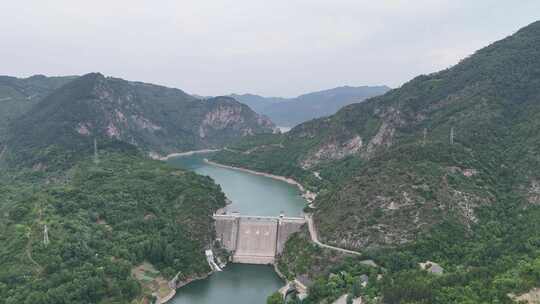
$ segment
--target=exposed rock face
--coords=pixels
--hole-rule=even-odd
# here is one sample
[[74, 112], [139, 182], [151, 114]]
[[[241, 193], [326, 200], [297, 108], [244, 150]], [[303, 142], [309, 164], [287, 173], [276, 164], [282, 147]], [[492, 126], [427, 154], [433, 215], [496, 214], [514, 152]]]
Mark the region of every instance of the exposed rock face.
[[228, 107], [223, 105], [219, 105], [219, 106], [213, 109], [206, 114], [202, 122], [201, 127], [204, 128], [222, 129], [226, 128], [229, 124], [233, 126], [244, 121], [241, 115], [241, 107], [239, 106]]
[[380, 107], [376, 107], [361, 115], [366, 116], [367, 123], [363, 127], [356, 130], [347, 126], [357, 124], [355, 116], [346, 112], [350, 109], [355, 109], [354, 106], [348, 106], [335, 115], [345, 122], [341, 125], [336, 125], [335, 121], [337, 117], [325, 118], [309, 122], [298, 126], [289, 132], [290, 138], [311, 139], [317, 139], [317, 144], [309, 150], [304, 159], [300, 161], [298, 165], [304, 169], [308, 169], [322, 163], [326, 163], [342, 159], [348, 156], [355, 155], [367, 160], [375, 156], [381, 151], [383, 152], [392, 146], [395, 140], [396, 130], [408, 125], [401, 112], [393, 107], [384, 108]]
[[387, 147], [391, 146], [393, 135], [394, 137], [395, 128], [389, 124], [383, 121], [377, 133], [369, 142], [363, 154], [364, 158], [369, 158], [373, 156], [376, 152], [377, 148], [382, 146]]
[[[218, 131], [229, 130], [237, 132], [243, 136], [252, 135], [258, 133], [257, 128], [252, 128], [255, 126], [266, 128], [273, 131], [274, 127], [273, 123], [267, 118], [261, 115], [257, 114], [253, 118], [253, 112], [248, 107], [228, 99], [222, 97], [223, 101], [227, 101], [224, 103], [219, 103], [204, 116], [199, 128], [199, 136], [202, 138], [206, 138], [210, 134]], [[250, 122], [249, 120], [254, 118], [254, 120]]]
[[8, 145], [16, 151], [18, 146], [39, 146], [43, 147], [63, 141], [75, 149], [86, 146], [91, 150], [93, 138], [104, 138], [108, 140], [117, 140], [135, 145], [143, 151], [157, 155], [162, 155], [170, 153], [219, 147], [232, 140], [246, 135], [274, 132], [274, 125], [267, 118], [257, 114], [248, 107], [229, 97], [218, 97], [201, 101], [177, 89], [113, 78], [107, 78], [96, 72], [78, 78], [58, 89], [39, 103], [13, 126], [11, 130], [13, 145]]
[[528, 190], [527, 197], [528, 201], [532, 204], [536, 205], [540, 205], [540, 184], [537, 180], [533, 180]]
[[[460, 179], [473, 185], [479, 180], [477, 176], [468, 177], [463, 173], [468, 171], [457, 168], [438, 171], [429, 182], [415, 170], [390, 162], [382, 167], [365, 170], [362, 174], [345, 183], [338, 192], [318, 197], [316, 203], [317, 209], [315, 219], [320, 230], [325, 231], [320, 235], [324, 241], [334, 245], [354, 249], [362, 249], [381, 246], [391, 246], [412, 241], [418, 233], [440, 221], [450, 212], [467, 228], [478, 221], [475, 208], [492, 204], [495, 199], [479, 187], [466, 190], [458, 188], [448, 181]], [[334, 202], [339, 201], [341, 206], [348, 206], [349, 208], [337, 209]], [[329, 229], [338, 223], [341, 229]], [[350, 220], [352, 214], [354, 214], [354, 220]], [[418, 169], [424, 166], [420, 163]], [[340, 220], [347, 218], [347, 222]], [[331, 218], [326, 215], [332, 214]], [[393, 176], [387, 173], [392, 172]]]
[[536, 304], [540, 303], [540, 288], [533, 288], [533, 289], [526, 293], [519, 296], [511, 295], [510, 295], [516, 302], [521, 303], [532, 304]]
[[89, 127], [84, 123], [79, 123], [77, 127], [76, 126], [76, 130], [79, 134], [87, 136], [90, 135]]
[[308, 169], [322, 162], [327, 161], [338, 160], [350, 155], [357, 154], [363, 146], [362, 138], [358, 134], [352, 138], [344, 142], [340, 143], [336, 141], [328, 143], [326, 143], [321, 146], [319, 146], [315, 153], [309, 155], [308, 158], [303, 161], [301, 165], [303, 169]]

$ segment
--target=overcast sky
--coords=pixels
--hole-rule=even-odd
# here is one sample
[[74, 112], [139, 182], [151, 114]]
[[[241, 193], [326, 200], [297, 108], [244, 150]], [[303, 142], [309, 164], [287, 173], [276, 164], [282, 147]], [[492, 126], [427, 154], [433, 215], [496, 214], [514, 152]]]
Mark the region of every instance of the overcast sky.
[[478, 49], [513, 33], [522, 27], [540, 18], [540, 0], [329, 0], [151, 0], [0, 0], [0, 74], [19, 76], [38, 74], [55, 75], [80, 74], [97, 71], [109, 76], [155, 83], [180, 88], [190, 93], [213, 95], [247, 92], [275, 96], [292, 96], [307, 92], [344, 85], [368, 85], [383, 84], [396, 87], [419, 74], [432, 72], [451, 66]]

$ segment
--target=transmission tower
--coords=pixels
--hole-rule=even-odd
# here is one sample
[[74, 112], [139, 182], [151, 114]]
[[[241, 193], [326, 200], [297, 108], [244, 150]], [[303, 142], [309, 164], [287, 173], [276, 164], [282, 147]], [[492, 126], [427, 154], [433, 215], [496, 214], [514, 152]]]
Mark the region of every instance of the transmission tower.
[[454, 143], [454, 127], [451, 127], [450, 134], [450, 144], [453, 145]]
[[97, 140], [98, 139], [94, 138], [94, 162], [95, 164], [99, 163], [99, 158], [98, 151]]
[[50, 243], [48, 233], [48, 229], [47, 225], [44, 225], [44, 239], [43, 241], [45, 246], [46, 246]]
[[424, 128], [423, 131], [423, 138], [422, 145], [425, 145], [426, 144], [427, 132], [427, 128]]

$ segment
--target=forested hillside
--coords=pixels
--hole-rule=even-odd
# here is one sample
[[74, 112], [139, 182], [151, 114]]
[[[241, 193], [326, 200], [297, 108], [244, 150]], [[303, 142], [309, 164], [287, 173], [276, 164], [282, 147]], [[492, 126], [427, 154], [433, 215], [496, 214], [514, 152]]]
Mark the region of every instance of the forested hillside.
[[[374, 218], [372, 212], [380, 215], [382, 221], [394, 216], [417, 220], [416, 227], [421, 226], [423, 218], [429, 219], [431, 215], [422, 216], [421, 211], [441, 209], [440, 214], [455, 210], [463, 221], [469, 223], [475, 221], [474, 208], [494, 201], [498, 191], [514, 191], [534, 203], [536, 199], [535, 191], [538, 178], [538, 136], [534, 131], [538, 124], [540, 89], [540, 52], [538, 48], [540, 37], [540, 23], [535, 23], [512, 36], [477, 52], [451, 69], [414, 79], [401, 88], [359, 104], [347, 106], [331, 117], [310, 121], [295, 128], [287, 134], [248, 139], [243, 143], [217, 156], [217, 160], [308, 180], [316, 188], [329, 182], [337, 191], [325, 191], [317, 203], [317, 216], [323, 236], [330, 241], [351, 247], [365, 248], [366, 236], [354, 238], [354, 232], [381, 224], [376, 221], [368, 226], [361, 218]], [[340, 234], [340, 230], [333, 230], [334, 235], [327, 235], [331, 229], [325, 229], [326, 224], [333, 227], [331, 220], [349, 225], [343, 232], [353, 229], [351, 235]], [[361, 217], [352, 213], [347, 206], [363, 206]], [[309, 177], [313, 171], [319, 171], [323, 181], [318, 182]], [[400, 236], [393, 241], [374, 242], [380, 245], [385, 243], [400, 244]], [[337, 204], [344, 204], [342, 208], [335, 208]], [[393, 235], [380, 231], [385, 236]], [[450, 138], [453, 131], [453, 143]]]
[[73, 76], [57, 77], [48, 77], [41, 75], [37, 75], [27, 78], [18, 78], [6, 76], [0, 76], [0, 142], [4, 141], [6, 134], [6, 130], [7, 126], [20, 116], [29, 110], [42, 99], [54, 90], [60, 87], [70, 81], [77, 78]]
[[[215, 157], [216, 161], [294, 177], [320, 192], [313, 211], [322, 241], [330, 244], [367, 252], [392, 272], [379, 290], [384, 294], [387, 303], [486, 303], [509, 302], [507, 293], [524, 291], [540, 284], [537, 260], [540, 248], [538, 222], [539, 218], [540, 138], [538, 134], [540, 109], [540, 22], [535, 22], [513, 35], [481, 50], [447, 70], [417, 77], [400, 88], [358, 104], [346, 106], [335, 115], [301, 124], [285, 135], [250, 138]], [[439, 262], [450, 270], [448, 276], [437, 278], [416, 270], [418, 263], [427, 259]], [[387, 252], [384, 248], [402, 248]]]
[[[224, 206], [224, 196], [219, 187], [210, 178], [171, 168], [157, 161], [146, 160], [136, 153], [114, 153], [102, 151], [97, 165], [90, 157], [81, 161], [66, 172], [67, 180], [61, 183], [40, 184], [30, 178], [32, 173], [12, 179], [3, 174], [0, 186], [0, 265], [0, 303], [131, 303], [131, 300], [149, 296], [154, 290], [145, 289], [130, 275], [134, 267], [144, 262], [150, 262], [165, 279], [172, 279], [178, 272], [180, 281], [205, 274], [209, 271], [203, 252], [211, 242], [213, 230], [211, 215], [218, 208]], [[44, 242], [45, 227], [48, 227], [48, 243]]]
[[94, 73], [79, 77], [52, 91], [29, 109], [17, 112], [18, 118], [11, 122], [4, 132], [6, 140], [1, 142], [0, 159], [0, 266], [0, 303], [89, 303], [150, 303], [156, 294], [163, 297], [171, 291], [168, 282], [174, 279], [179, 283], [206, 276], [209, 270], [203, 251], [213, 245], [214, 233], [212, 214], [225, 205], [225, 197], [220, 188], [210, 178], [170, 167], [148, 157], [148, 152], [164, 152], [220, 146], [225, 142], [249, 134], [273, 131], [270, 122], [231, 98], [217, 98], [202, 102], [179, 90], [109, 78]]
[[203, 101], [198, 100], [180, 90], [142, 83], [132, 82], [114, 78], [107, 78], [96, 72], [78, 78], [54, 91], [26, 113], [10, 124], [7, 139], [2, 145], [0, 159], [10, 164], [27, 164], [44, 168], [55, 156], [55, 144], [61, 144], [63, 148], [68, 150], [61, 162], [65, 163], [74, 158], [81, 147], [88, 147], [95, 137], [100, 141], [118, 140], [134, 145], [143, 151], [157, 156], [174, 152], [219, 147], [225, 143], [245, 135], [273, 132], [273, 124], [267, 119], [257, 114], [246, 106], [229, 97], [218, 97]]

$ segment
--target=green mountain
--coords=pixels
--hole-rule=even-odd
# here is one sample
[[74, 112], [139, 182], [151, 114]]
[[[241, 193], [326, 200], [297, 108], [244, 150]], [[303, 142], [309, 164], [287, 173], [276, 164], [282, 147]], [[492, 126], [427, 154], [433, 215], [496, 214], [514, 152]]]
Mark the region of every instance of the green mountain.
[[[433, 74], [419, 76], [399, 88], [361, 103], [347, 106], [330, 117], [313, 120], [295, 127], [287, 134], [249, 138], [216, 156], [215, 161], [293, 177], [319, 192], [312, 211], [322, 241], [328, 244], [366, 252], [389, 270], [388, 280], [375, 287], [386, 299], [385, 303], [508, 303], [507, 292], [524, 292], [540, 283], [537, 260], [539, 255], [540, 181], [540, 79], [540, 21], [524, 28], [511, 36], [480, 50], [451, 68]], [[418, 261], [435, 260], [449, 269], [450, 275], [437, 279], [417, 270]], [[528, 277], [526, 268], [537, 274]]]
[[101, 150], [98, 165], [90, 158], [80, 160], [64, 173], [64, 180], [47, 179], [45, 183], [36, 182], [44, 178], [36, 173], [13, 178], [3, 172], [0, 176], [0, 272], [0, 303], [30, 303], [37, 304], [60, 303], [134, 303], [150, 303], [152, 293], [158, 291], [162, 298], [169, 290], [167, 282], [177, 276], [178, 283], [205, 275], [210, 271], [203, 252], [212, 244], [213, 227], [212, 212], [225, 205], [225, 198], [219, 187], [211, 179], [191, 172], [174, 169], [159, 161], [150, 160], [133, 151], [118, 153]]
[[217, 147], [246, 135], [273, 132], [273, 123], [230, 97], [218, 97], [201, 101], [179, 90], [143, 83], [126, 81], [93, 73], [79, 77], [62, 79], [36, 77], [27, 79], [3, 78], [5, 82], [25, 93], [40, 92], [35, 98], [25, 99], [6, 89], [12, 99], [1, 108], [10, 111], [11, 120], [2, 131], [4, 138], [0, 145], [0, 303], [152, 303], [155, 293], [164, 298], [171, 290], [169, 284], [181, 284], [206, 275], [210, 271], [203, 251], [213, 246], [214, 232], [212, 214], [225, 205], [225, 197], [220, 188], [210, 178], [170, 167], [148, 157], [173, 152]]
[[[333, 116], [310, 121], [294, 128], [286, 135], [269, 137], [275, 142], [279, 141], [280, 145], [268, 145], [251, 153], [237, 153], [231, 156], [231, 162], [303, 178], [302, 174], [319, 171], [323, 181], [339, 180], [337, 190], [318, 199], [316, 213], [323, 235], [328, 241], [354, 248], [362, 248], [371, 244], [395, 244], [410, 240], [408, 233], [429, 225], [422, 220], [432, 218], [435, 214], [423, 214], [423, 211], [443, 214], [452, 209], [462, 216], [464, 222], [475, 222], [474, 207], [492, 202], [495, 198], [488, 184], [498, 187], [497, 182], [509, 183], [508, 187], [532, 201], [536, 201], [535, 190], [538, 179], [537, 141], [540, 137], [533, 131], [538, 124], [540, 88], [539, 23], [529, 26], [510, 37], [486, 47], [448, 70], [417, 77], [400, 88], [358, 104], [346, 106]], [[366, 233], [382, 223], [385, 229], [366, 237]], [[392, 221], [392, 216], [401, 214], [411, 221]], [[350, 210], [350, 206], [358, 206], [361, 217]], [[343, 179], [330, 175], [336, 173], [350, 175]], [[454, 133], [454, 144], [449, 143], [452, 128]], [[341, 172], [334, 172], [335, 166], [341, 166]], [[383, 214], [374, 218], [372, 212]], [[368, 224], [369, 219], [378, 219]]]
[[[94, 138], [98, 138], [98, 143], [114, 140], [135, 145], [141, 150], [156, 156], [175, 152], [220, 147], [225, 143], [242, 136], [253, 134], [273, 132], [273, 125], [268, 119], [255, 113], [248, 107], [228, 97], [218, 97], [202, 101], [194, 98], [180, 90], [114, 78], [107, 78], [97, 72], [79, 77], [56, 90], [38, 103], [30, 110], [11, 124], [8, 131], [9, 136], [4, 145], [4, 159], [9, 163], [45, 167], [55, 153], [57, 145], [69, 150], [69, 157], [75, 157], [82, 150], [91, 152]], [[59, 161], [66, 164], [66, 158]]]
[[245, 94], [241, 95], [233, 94], [230, 96], [241, 102], [246, 104], [259, 113], [266, 115], [275, 123], [280, 126], [287, 127], [291, 127], [309, 120], [334, 114], [342, 107], [354, 103], [358, 103], [368, 98], [383, 94], [391, 88], [384, 86], [362, 86], [358, 87], [345, 86], [306, 94], [294, 98], [266, 97], [250, 94]]
[[18, 78], [6, 76], [0, 76], [0, 143], [5, 139], [7, 126], [18, 117], [23, 114], [54, 90], [62, 86], [68, 82], [76, 78], [75, 76], [55, 77], [48, 77], [41, 75], [36, 75], [28, 78]]

